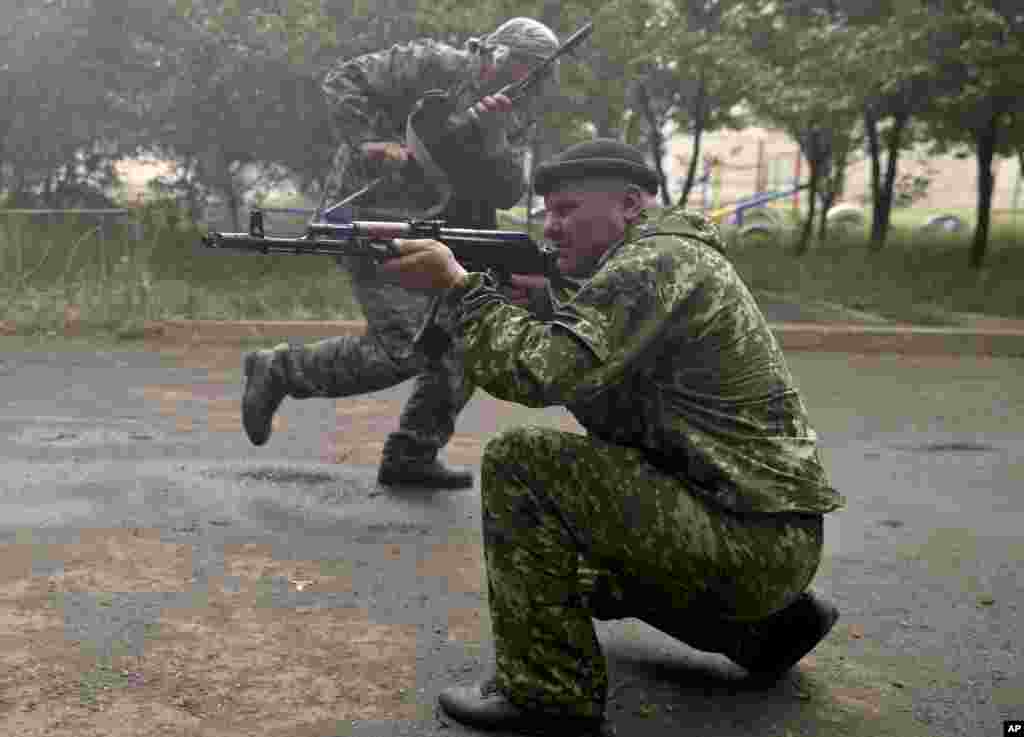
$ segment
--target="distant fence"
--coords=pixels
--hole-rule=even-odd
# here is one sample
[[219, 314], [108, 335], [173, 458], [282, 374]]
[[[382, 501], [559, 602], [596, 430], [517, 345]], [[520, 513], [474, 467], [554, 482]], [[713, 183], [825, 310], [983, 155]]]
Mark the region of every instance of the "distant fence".
[[143, 240], [143, 224], [136, 210], [114, 208], [84, 209], [0, 209], [0, 225], [9, 226], [11, 216], [23, 216], [34, 225], [64, 225], [70, 222], [92, 224], [96, 227], [100, 238], [105, 239], [112, 235], [113, 226], [117, 224], [126, 225], [129, 236], [132, 240]]

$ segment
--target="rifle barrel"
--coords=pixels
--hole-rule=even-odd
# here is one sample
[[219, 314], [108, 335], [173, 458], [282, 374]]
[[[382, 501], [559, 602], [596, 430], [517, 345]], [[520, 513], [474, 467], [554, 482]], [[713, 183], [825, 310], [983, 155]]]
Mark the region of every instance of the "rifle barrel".
[[513, 102], [524, 96], [528, 89], [537, 83], [547, 71], [561, 56], [571, 52], [592, 34], [594, 26], [592, 21], [585, 24], [568, 37], [552, 54], [531, 70], [524, 78], [505, 87], [502, 91]]

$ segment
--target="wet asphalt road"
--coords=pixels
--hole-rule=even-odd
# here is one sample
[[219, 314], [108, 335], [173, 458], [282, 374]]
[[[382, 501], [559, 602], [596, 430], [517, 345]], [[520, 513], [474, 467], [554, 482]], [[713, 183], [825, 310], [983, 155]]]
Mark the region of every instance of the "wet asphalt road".
[[[727, 661], [691, 650], [634, 620], [598, 625], [613, 674], [609, 713], [622, 735], [926, 735], [942, 737], [1000, 734], [1001, 719], [1024, 718], [1021, 608], [1024, 604], [1024, 461], [1024, 361], [1005, 359], [866, 357], [834, 354], [792, 354], [789, 358], [821, 436], [827, 467], [849, 506], [826, 521], [826, 558], [814, 586], [837, 601], [843, 616], [831, 635], [793, 676], [769, 691], [750, 691]], [[372, 395], [357, 405], [360, 431], [372, 441], [343, 464], [333, 462], [346, 403], [286, 401], [280, 413], [287, 423], [263, 448], [253, 448], [230, 420], [240, 398], [240, 349], [228, 353], [223, 369], [186, 366], [194, 361], [137, 347], [42, 344], [4, 337], [0, 342], [0, 432], [4, 472], [0, 478], [0, 542], [67, 542], [85, 528], [141, 527], [158, 529], [165, 540], [193, 546], [194, 586], [223, 573], [223, 547], [230, 542], [268, 542], [283, 556], [314, 560], [343, 558], [353, 564], [354, 588], [347, 593], [307, 594], [283, 585], [271, 593], [277, 606], [297, 606], [306, 598], [327, 606], [364, 606], [375, 621], [417, 625], [417, 697], [428, 706], [442, 687], [470, 681], [488, 670], [490, 649], [465, 648], [444, 634], [451, 608], [485, 607], [480, 594], [448, 591], [441, 580], [419, 576], [408, 560], [383, 560], [381, 544], [421, 545], [479, 536], [478, 489], [458, 492], [393, 491], [375, 485], [374, 446], [392, 426], [410, 385]], [[100, 650], [115, 637], [142, 652], [146, 626], [184, 594], [117, 594], [103, 610], [88, 596], [69, 597], [63, 606], [69, 639], [93, 641]], [[481, 438], [522, 422], [575, 426], [561, 409], [527, 410], [478, 394], [460, 418], [456, 438]], [[365, 721], [347, 725], [350, 735], [457, 735], [471, 732], [430, 719], [400, 723]], [[475, 458], [475, 446], [452, 444], [455, 458]], [[46, 575], [48, 562], [40, 559], [32, 572]]]

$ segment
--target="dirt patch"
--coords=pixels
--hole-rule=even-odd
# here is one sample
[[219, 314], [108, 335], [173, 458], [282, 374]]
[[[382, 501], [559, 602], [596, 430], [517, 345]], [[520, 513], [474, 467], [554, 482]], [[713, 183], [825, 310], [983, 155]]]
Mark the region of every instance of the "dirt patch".
[[447, 583], [447, 592], [479, 592], [483, 590], [484, 575], [483, 552], [480, 543], [465, 542], [450, 542], [433, 546], [428, 554], [419, 562], [418, 571], [419, 576], [432, 576], [445, 578]]
[[389, 433], [397, 429], [398, 421], [403, 405], [400, 401], [352, 397], [335, 400], [336, 430], [324, 433], [321, 460], [326, 463], [342, 463], [362, 465], [375, 465], [380, 462], [385, 440]]
[[[175, 429], [179, 432], [193, 432], [205, 429], [214, 432], [237, 434], [242, 432], [240, 399], [223, 397], [224, 387], [220, 385], [198, 384], [194, 385], [153, 385], [145, 387], [143, 391], [145, 398], [157, 406], [157, 411], [163, 416], [175, 419]], [[279, 414], [272, 419], [272, 431], [282, 432], [287, 429], [287, 420]], [[198, 420], [185, 408], [188, 403], [199, 403], [205, 410], [205, 416], [200, 412]]]
[[[85, 530], [76, 544], [40, 545], [29, 542], [0, 546], [0, 657], [7, 667], [0, 677], [0, 733], [23, 737], [56, 736], [150, 737], [187, 734], [208, 737], [259, 735], [290, 737], [338, 732], [338, 723], [355, 719], [414, 719], [425, 712], [407, 697], [415, 685], [416, 627], [376, 624], [361, 608], [272, 605], [270, 584], [283, 581], [297, 591], [347, 591], [352, 587], [347, 567], [331, 561], [276, 560], [266, 545], [233, 546], [225, 550], [225, 577], [199, 589], [193, 585], [190, 547], [161, 542], [154, 530]], [[66, 637], [61, 594], [76, 592], [134, 592], [193, 591], [192, 605], [163, 609], [158, 623], [147, 627], [143, 655], [101, 655]], [[33, 561], [61, 562], [58, 573], [33, 575]]]

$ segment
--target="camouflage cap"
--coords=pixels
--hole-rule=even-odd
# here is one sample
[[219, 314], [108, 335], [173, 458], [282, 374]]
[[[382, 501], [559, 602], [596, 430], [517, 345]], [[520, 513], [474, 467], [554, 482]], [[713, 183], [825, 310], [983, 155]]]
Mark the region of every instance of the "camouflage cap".
[[555, 156], [537, 166], [534, 179], [534, 188], [538, 195], [546, 195], [566, 181], [594, 177], [608, 176], [621, 177], [639, 186], [651, 194], [658, 193], [660, 183], [657, 173], [646, 163], [643, 153], [637, 148], [613, 139], [598, 138], [571, 146]]
[[556, 34], [546, 25], [533, 19], [525, 17], [517, 17], [506, 21], [484, 38], [483, 43], [488, 46], [496, 46], [503, 45], [509, 48], [512, 53], [540, 59], [546, 58], [556, 51], [559, 45], [559, 41]]

